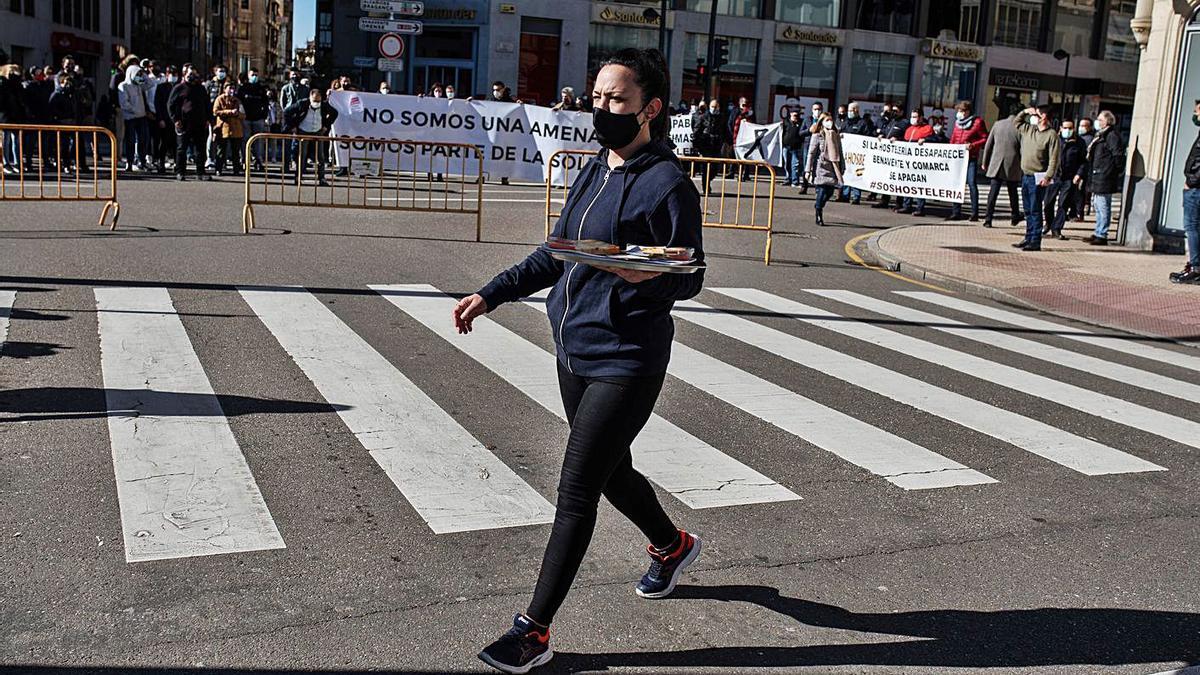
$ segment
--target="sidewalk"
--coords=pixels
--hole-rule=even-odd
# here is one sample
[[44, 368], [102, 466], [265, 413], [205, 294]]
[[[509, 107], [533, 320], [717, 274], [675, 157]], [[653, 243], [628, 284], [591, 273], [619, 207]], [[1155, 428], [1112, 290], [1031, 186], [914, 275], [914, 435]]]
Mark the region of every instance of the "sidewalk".
[[1081, 224], [1067, 230], [1070, 241], [1043, 239], [1043, 251], [1026, 253], [1010, 247], [1022, 237], [1025, 229], [1003, 225], [988, 229], [975, 225], [918, 225], [895, 227], [867, 240], [868, 250], [881, 266], [916, 279], [922, 279], [954, 291], [972, 293], [1066, 317], [1142, 335], [1178, 339], [1200, 348], [1200, 286], [1170, 284], [1168, 274], [1183, 268], [1184, 256], [1128, 251], [1119, 246], [1095, 247], [1079, 240], [1092, 232]]

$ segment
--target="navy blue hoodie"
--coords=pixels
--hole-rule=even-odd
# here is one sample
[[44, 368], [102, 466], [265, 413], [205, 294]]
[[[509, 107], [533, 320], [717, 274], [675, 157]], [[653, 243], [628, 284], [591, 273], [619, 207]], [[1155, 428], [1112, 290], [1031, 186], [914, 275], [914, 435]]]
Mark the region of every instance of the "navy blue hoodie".
[[[666, 373], [675, 328], [670, 313], [674, 302], [695, 297], [702, 287], [704, 270], [691, 274], [664, 274], [638, 284], [629, 283], [617, 276], [585, 264], [562, 263], [540, 248], [517, 265], [500, 274], [479, 292], [490, 310], [553, 285], [547, 304], [547, 312], [555, 339], [559, 361], [573, 374], [586, 377], [646, 376]], [[617, 169], [609, 169], [606, 150], [585, 165], [570, 192], [552, 235], [573, 239], [596, 239], [618, 244], [682, 246], [695, 248], [695, 258], [702, 259], [702, 216], [698, 192], [671, 151], [663, 143], [652, 141]]]

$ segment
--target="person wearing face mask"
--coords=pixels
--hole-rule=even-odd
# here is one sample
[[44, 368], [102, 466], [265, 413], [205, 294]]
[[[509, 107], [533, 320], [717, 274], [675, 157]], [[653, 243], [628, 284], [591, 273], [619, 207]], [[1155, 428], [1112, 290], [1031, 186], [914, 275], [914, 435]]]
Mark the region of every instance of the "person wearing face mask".
[[1076, 134], [1075, 125], [1071, 120], [1063, 120], [1060, 124], [1060, 160], [1058, 169], [1047, 191], [1045, 206], [1045, 225], [1043, 229], [1043, 236], [1048, 234], [1059, 240], [1068, 240], [1063, 231], [1071, 206], [1078, 200], [1078, 194], [1088, 170], [1086, 159], [1087, 147]]
[[1192, 130], [1197, 131], [1197, 136], [1183, 165], [1184, 189], [1183, 207], [1184, 211], [1183, 226], [1186, 241], [1187, 259], [1184, 269], [1180, 272], [1171, 273], [1169, 279], [1172, 283], [1191, 284], [1200, 284], [1200, 100], [1195, 100], [1191, 118]]
[[[666, 374], [674, 331], [670, 313], [674, 303], [699, 294], [705, 273], [665, 274], [559, 262], [543, 246], [454, 307], [452, 318], [459, 333], [470, 333], [473, 320], [500, 305], [552, 287], [546, 306], [556, 341], [558, 380], [570, 430], [559, 483], [556, 513], [531, 603], [513, 622], [513, 628], [478, 654], [485, 663], [506, 673], [523, 673], [550, 660], [550, 626], [577, 573], [591, 540], [602, 495], [639, 528], [648, 541], [650, 568], [633, 590], [642, 598], [664, 598], [672, 592], [684, 569], [698, 557], [701, 540], [676, 526], [662, 508], [652, 485], [633, 467], [630, 446], [650, 417]], [[691, 247], [697, 259], [703, 259], [700, 200], [694, 185], [665, 142], [670, 128], [666, 103], [670, 88], [665, 60], [658, 50], [622, 49], [611, 56], [596, 75], [593, 94], [596, 136], [603, 149], [580, 171], [552, 234], [571, 239], [600, 239], [620, 245], [639, 244]]]
[[[225, 83], [229, 79], [228, 70], [224, 65], [219, 64], [212, 67], [212, 77], [205, 84], [210, 100], [210, 106], [214, 104], [217, 97], [222, 94]], [[214, 128], [210, 128], [207, 143], [208, 170], [215, 170], [217, 144], [219, 141]]]
[[391, 94], [390, 84], [386, 81], [384, 81], [379, 84], [378, 93], [385, 95]]
[[516, 102], [513, 98], [509, 89], [502, 81], [496, 81], [492, 83], [491, 94], [487, 100], [495, 102], [504, 102], [509, 103]]
[[802, 162], [806, 162], [804, 143], [805, 137], [811, 137], [812, 133], [808, 128], [804, 127], [800, 117], [800, 111], [794, 109], [789, 111], [788, 116], [781, 124], [781, 143], [783, 150], [783, 159], [786, 172], [784, 185], [801, 187], [803, 175]]
[[[284, 111], [285, 127], [291, 132], [303, 137], [328, 136], [338, 115], [338, 111], [326, 101], [321, 90], [316, 88], [310, 90], [308, 99], [297, 102]], [[315, 159], [317, 166], [318, 186], [329, 186], [325, 178], [325, 169], [328, 162], [328, 143], [315, 140], [303, 140], [299, 141], [299, 154], [297, 160], [297, 183], [303, 182], [303, 175], [308, 162]]]
[[[732, 141], [728, 135], [728, 126], [718, 99], [714, 98], [709, 102], [705, 113], [694, 127], [693, 146], [702, 157], [717, 158], [722, 157], [722, 150]], [[703, 177], [703, 193], [708, 195], [711, 190], [711, 182], [715, 177], [720, 165], [709, 163], [697, 164], [697, 170]]]
[[1110, 111], [1104, 110], [1096, 118], [1096, 136], [1087, 148], [1087, 162], [1090, 172], [1089, 182], [1092, 194], [1092, 205], [1096, 220], [1094, 234], [1084, 240], [1091, 245], [1107, 245], [1108, 240], [1107, 236], [1111, 221], [1111, 208], [1112, 196], [1120, 190], [1121, 177], [1125, 168], [1125, 144], [1116, 127], [1116, 116]]
[[[307, 101], [310, 89], [302, 80], [300, 72], [291, 69], [288, 73], [288, 82], [280, 89], [279, 102], [281, 110], [286, 111], [298, 101]], [[286, 145], [286, 167], [288, 171], [292, 170], [297, 152], [297, 144], [289, 141]]]
[[837, 132], [834, 117], [827, 113], [820, 116], [810, 130], [812, 135], [808, 147], [805, 173], [806, 181], [814, 186], [816, 194], [814, 204], [816, 225], [824, 227], [823, 210], [826, 204], [835, 193], [839, 185], [844, 185], [844, 157], [841, 144], [841, 135]]
[[[967, 186], [971, 201], [970, 222], [979, 222], [979, 194], [977, 184], [977, 177], [980, 154], [986, 146], [989, 134], [984, 120], [974, 114], [972, 101], [962, 99], [955, 107], [955, 117], [949, 140], [950, 144], [968, 145]], [[962, 220], [962, 204], [955, 202], [948, 220]]]
[[[915, 109], [910, 112], [908, 122], [905, 128], [904, 140], [908, 142], [924, 143], [934, 135], [933, 127], [923, 115], [919, 109]], [[926, 203], [925, 199], [917, 199], [909, 197], [898, 198], [895, 212], [899, 214], [911, 214], [918, 217], [924, 217]]]
[[[0, 124], [28, 124], [29, 113], [25, 104], [24, 90], [22, 84], [23, 79], [21, 66], [14, 64], [0, 65]], [[10, 175], [17, 175], [24, 164], [22, 155], [29, 157], [28, 144], [20, 140], [20, 131], [6, 129], [3, 133], [3, 173]]]
[[1026, 232], [1023, 240], [1012, 245], [1026, 252], [1040, 251], [1043, 226], [1044, 202], [1047, 188], [1058, 170], [1060, 162], [1060, 135], [1051, 125], [1051, 110], [1049, 106], [1043, 105], [1036, 107], [1029, 107], [1014, 114], [1011, 119], [1020, 139], [1023, 205], [1026, 218]]
[[209, 100], [206, 86], [202, 82], [202, 75], [189, 63], [181, 68], [182, 80], [173, 87], [168, 99], [167, 108], [176, 133], [176, 144], [175, 167], [176, 180], [185, 181], [189, 149], [192, 153], [198, 180], [212, 180], [206, 171], [207, 135], [212, 116], [212, 105]]
[[[268, 131], [268, 96], [265, 84], [261, 82], [260, 72], [254, 67], [247, 72], [246, 83], [238, 86], [236, 96], [243, 106], [245, 115], [244, 138], [246, 143], [254, 135]], [[251, 146], [253, 165], [253, 171], [263, 171], [263, 143], [259, 142]], [[245, 146], [241, 151], [244, 155]]]
[[[881, 140], [903, 140], [909, 123], [909, 116], [905, 114], [900, 104], [893, 102], [884, 105], [881, 122], [877, 130], [877, 134]], [[885, 209], [890, 207], [891, 195], [882, 195], [879, 200], [872, 208]]]
[[154, 141], [154, 163], [156, 172], [161, 174], [166, 172], [168, 159], [173, 158], [176, 150], [176, 136], [171, 119], [168, 104], [171, 92], [179, 82], [178, 69], [174, 66], [167, 66], [163, 80], [154, 88], [153, 101], [153, 108], [155, 112], [155, 120], [154, 125], [157, 131]]
[[[1078, 223], [1083, 223], [1085, 215], [1089, 215], [1091, 211], [1091, 192], [1089, 183], [1090, 177], [1090, 172], [1085, 172], [1084, 181], [1081, 189], [1077, 191], [1077, 202], [1071, 206], [1071, 217]], [[1079, 119], [1076, 125], [1078, 138], [1082, 141], [1085, 147], [1089, 146], [1095, 135], [1094, 121], [1090, 118], [1084, 117]]]
[[237, 96], [237, 85], [233, 82], [228, 82], [223, 93], [213, 104], [213, 115], [215, 119], [214, 132], [217, 139], [215, 143], [217, 149], [216, 166], [216, 174], [221, 177], [228, 162], [231, 166], [230, 171], [233, 175], [240, 175], [243, 163], [242, 154], [245, 116], [243, 104]]
[[106, 117], [110, 120], [116, 141], [116, 146], [113, 150], [113, 154], [124, 154], [125, 142], [125, 127], [124, 116], [120, 104], [119, 88], [124, 83], [129, 66], [138, 65], [140, 60], [137, 56], [132, 54], [127, 56], [118, 63], [113, 66], [109, 83]]
[[[854, 135], [876, 137], [876, 128], [869, 116], [862, 115], [860, 106], [858, 102], [850, 102], [847, 107], [847, 116], [845, 124], [842, 130], [843, 135]], [[853, 205], [861, 204], [862, 192], [859, 188], [844, 185], [841, 191], [842, 200], [848, 200]]]
[[152, 157], [153, 153], [150, 143], [148, 113], [150, 109], [148, 98], [144, 87], [145, 77], [144, 73], [139, 65], [133, 64], [126, 70], [126, 78], [118, 88], [119, 104], [125, 124], [125, 143], [126, 169], [132, 171], [144, 171], [147, 167], [145, 158]]

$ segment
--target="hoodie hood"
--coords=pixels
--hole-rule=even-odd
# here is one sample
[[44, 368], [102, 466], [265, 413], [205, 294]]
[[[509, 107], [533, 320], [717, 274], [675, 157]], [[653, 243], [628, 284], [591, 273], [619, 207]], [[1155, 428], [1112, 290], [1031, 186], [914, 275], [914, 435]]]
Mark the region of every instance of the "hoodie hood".
[[129, 83], [133, 83], [136, 76], [144, 71], [137, 63], [129, 66], [126, 72], [124, 82]]

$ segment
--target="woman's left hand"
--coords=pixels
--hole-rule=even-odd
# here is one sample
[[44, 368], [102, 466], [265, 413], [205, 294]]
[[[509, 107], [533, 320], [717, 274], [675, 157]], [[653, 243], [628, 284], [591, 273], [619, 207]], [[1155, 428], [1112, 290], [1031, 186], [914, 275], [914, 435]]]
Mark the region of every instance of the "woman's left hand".
[[597, 265], [597, 269], [611, 273], [618, 276], [629, 283], [636, 284], [655, 278], [664, 273], [656, 272], [633, 270], [622, 268], [608, 267]]

